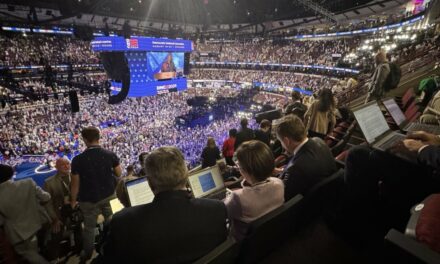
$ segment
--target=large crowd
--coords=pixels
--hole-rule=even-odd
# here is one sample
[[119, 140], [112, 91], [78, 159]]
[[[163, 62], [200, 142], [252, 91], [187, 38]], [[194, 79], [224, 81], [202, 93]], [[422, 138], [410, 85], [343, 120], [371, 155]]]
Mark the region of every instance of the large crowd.
[[[149, 151], [163, 145], [171, 145], [178, 146], [183, 152], [191, 168], [200, 163], [200, 155], [208, 136], [214, 137], [218, 145], [227, 137], [227, 127], [237, 127], [239, 118], [233, 117], [213, 121], [209, 125], [190, 128], [176, 126], [175, 118], [189, 112], [191, 108], [186, 101], [196, 94], [192, 91], [182, 93], [160, 95], [156, 97], [131, 98], [118, 105], [108, 105], [107, 100], [104, 95], [95, 95], [83, 98], [80, 103], [81, 112], [77, 114], [71, 114], [64, 104], [49, 105], [45, 104], [38, 107], [26, 108], [5, 113], [1, 117], [0, 121], [2, 128], [0, 140], [0, 149], [6, 162], [15, 164], [20, 162], [20, 157], [25, 154], [51, 154], [56, 153], [60, 155], [75, 154], [84, 148], [79, 142], [78, 135], [80, 128], [89, 125], [101, 127], [103, 146], [117, 153], [121, 158], [123, 164], [127, 166], [136, 162], [140, 153]], [[206, 92], [211, 97], [231, 95], [237, 93], [232, 89], [224, 88]]]
[[256, 82], [275, 86], [286, 87], [295, 87], [315, 92], [324, 87], [328, 87], [331, 88], [338, 84], [339, 79], [319, 75], [299, 74], [288, 72], [267, 71], [245, 70], [235, 70], [213, 69], [193, 69], [191, 72], [190, 79], [199, 80], [223, 80], [241, 83], [242, 82], [248, 82], [252, 83]]
[[[440, 137], [421, 131], [401, 131], [399, 144], [387, 149], [367, 146], [368, 132], [380, 125], [361, 118], [364, 112], [350, 111], [340, 99], [342, 94], [354, 94], [353, 98], [361, 99], [367, 89], [365, 104], [359, 100], [359, 107], [364, 111], [377, 104], [375, 118], [386, 121], [377, 103], [389, 96], [392, 89], [400, 90], [416, 77], [413, 73], [420, 67], [419, 76], [437, 68], [439, 37], [426, 30], [424, 34], [406, 32], [406, 42], [394, 43], [389, 36], [377, 35], [361, 44], [360, 38], [341, 38], [334, 40], [292, 41], [256, 38], [246, 41], [198, 41], [192, 58], [197, 61], [268, 62], [288, 64], [315, 64], [335, 66], [349, 53], [353, 63], [360, 61], [371, 66], [371, 71], [344, 79], [325, 76], [254, 67], [250, 70], [194, 68], [188, 78], [191, 85], [186, 91], [165, 93], [150, 97], [128, 98], [116, 105], [108, 104], [106, 75], [91, 71], [53, 79], [23, 74], [1, 77], [0, 93], [0, 263], [5, 252], [11, 252], [32, 263], [61, 263], [76, 254], [82, 264], [95, 257], [92, 263], [138, 263], [142, 262], [193, 263], [228, 239], [237, 244], [237, 263], [283, 263], [297, 260], [276, 250], [296, 247], [297, 240], [303, 249], [298, 255], [327, 254], [333, 245], [317, 248], [315, 241], [335, 236], [353, 252], [354, 258], [365, 257], [366, 262], [375, 262], [391, 249], [382, 248], [385, 231], [392, 229], [404, 232], [411, 207], [424, 200], [428, 212], [439, 205]], [[99, 59], [86, 42], [69, 37], [17, 36], [1, 39], [0, 66], [43, 65], [66, 63], [98, 63]], [[56, 175], [44, 179], [42, 189], [36, 185], [34, 175], [26, 179], [20, 177], [27, 172], [39, 174], [35, 168], [20, 174], [20, 165], [27, 168], [26, 161], [39, 161], [53, 165]], [[417, 234], [412, 243], [426, 244], [434, 251], [440, 252], [439, 218], [437, 214], [425, 234]], [[415, 120], [421, 112], [416, 95], [409, 89], [399, 102], [406, 115], [414, 109]], [[422, 97], [431, 92], [429, 104], [437, 113], [440, 84], [434, 76], [424, 88]], [[72, 89], [78, 92], [80, 112], [73, 111], [68, 95]], [[325, 232], [300, 232], [317, 226]], [[27, 100], [10, 100], [5, 108], [5, 98], [17, 98], [21, 96]], [[271, 259], [280, 255], [293, 259], [279, 261]], [[190, 125], [184, 122], [206, 119], [210, 120]], [[397, 29], [392, 38], [401, 37]], [[428, 195], [434, 195], [435, 200], [427, 200]], [[104, 218], [98, 225], [98, 214]]]
[[29, 35], [28, 36], [16, 35], [9, 37], [0, 36], [0, 44], [2, 48], [0, 51], [0, 66], [9, 66], [7, 67], [26, 65], [44, 65], [46, 62], [52, 65], [64, 64], [69, 62], [73, 64], [90, 64], [99, 62], [98, 54], [91, 51], [89, 42], [81, 40], [68, 36]]
[[196, 43], [196, 51], [192, 55], [192, 59], [196, 61], [210, 61], [233, 62], [256, 62], [277, 63], [300, 64], [316, 64], [330, 66], [334, 66], [338, 60], [345, 54], [349, 53], [355, 49], [360, 42], [358, 38], [351, 38], [349, 39], [328, 40], [308, 41], [275, 41], [271, 40], [255, 39], [248, 41], [229, 42], [207, 41], [203, 43]]

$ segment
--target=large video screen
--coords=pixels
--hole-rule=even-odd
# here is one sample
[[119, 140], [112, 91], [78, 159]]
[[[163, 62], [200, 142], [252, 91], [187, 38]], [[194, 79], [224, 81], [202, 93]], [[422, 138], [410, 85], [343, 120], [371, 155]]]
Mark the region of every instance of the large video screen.
[[163, 80], [183, 77], [184, 67], [184, 52], [147, 52], [148, 74], [148, 78], [151, 80]]
[[[183, 75], [185, 62], [184, 61], [184, 52], [156, 52], [142, 51], [140, 52], [125, 52], [125, 57], [126, 57], [130, 72], [130, 88], [128, 93], [128, 97], [133, 97], [152, 96], [163, 93], [187, 90], [187, 82], [185, 76]], [[113, 95], [118, 94], [121, 89], [122, 84], [115, 80], [111, 80], [111, 89]]]

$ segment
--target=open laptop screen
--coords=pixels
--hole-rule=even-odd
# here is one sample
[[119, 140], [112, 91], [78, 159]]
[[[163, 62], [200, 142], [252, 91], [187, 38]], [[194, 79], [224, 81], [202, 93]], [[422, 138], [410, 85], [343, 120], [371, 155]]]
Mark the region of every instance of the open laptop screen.
[[385, 107], [392, 117], [393, 119], [399, 127], [405, 120], [406, 122], [406, 117], [397, 104], [394, 99], [391, 98], [391, 99], [384, 100], [383, 103]]
[[130, 181], [126, 182], [125, 184], [129, 198], [130, 204], [132, 206], [140, 205], [145, 204], [152, 202], [154, 198], [154, 194], [149, 186], [146, 178], [140, 178]]
[[220, 189], [224, 188], [224, 182], [219, 169], [218, 166], [215, 166], [210, 168], [197, 172], [189, 176], [189, 183], [195, 198], [203, 197]]
[[115, 198], [111, 200], [110, 199], [110, 204], [113, 214], [114, 214], [118, 212], [124, 208], [124, 206], [122, 205], [118, 199], [119, 198]]
[[367, 105], [359, 109], [353, 111], [357, 121], [368, 143], [372, 143], [379, 137], [389, 130], [389, 127], [376, 101]]

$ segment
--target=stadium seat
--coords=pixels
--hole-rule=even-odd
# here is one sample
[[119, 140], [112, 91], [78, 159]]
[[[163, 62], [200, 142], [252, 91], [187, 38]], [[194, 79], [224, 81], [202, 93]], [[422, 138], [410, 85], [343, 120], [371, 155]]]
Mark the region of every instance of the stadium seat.
[[248, 234], [242, 243], [237, 263], [244, 264], [251, 263], [255, 263], [261, 260], [285, 242], [293, 233], [296, 229], [296, 219], [297, 219], [302, 207], [302, 195], [297, 195], [278, 208], [263, 216], [249, 224]]
[[419, 108], [414, 100], [408, 107], [405, 111], [404, 114], [407, 120], [409, 120], [413, 119], [415, 115], [419, 112]]
[[391, 229], [385, 237], [385, 261], [388, 263], [411, 264], [417, 264], [421, 263], [436, 264], [440, 263], [440, 254], [428, 248], [426, 245], [422, 244], [411, 238], [406, 236], [395, 229]]
[[406, 110], [409, 104], [413, 102], [415, 98], [415, 94], [413, 89], [411, 88], [410, 87], [405, 93], [402, 98], [396, 98], [396, 101], [399, 105], [402, 110]]
[[348, 128], [345, 134], [342, 138], [341, 140], [340, 140], [335, 144], [331, 146], [330, 145], [332, 153], [334, 157], [338, 156], [346, 147], [352, 136], [354, 132], [356, 127], [357, 121], [355, 120]]
[[311, 222], [314, 219], [321, 216], [326, 217], [332, 214], [339, 203], [340, 199], [344, 186], [344, 169], [340, 169], [330, 176], [326, 178], [314, 186], [305, 196], [303, 203], [303, 210], [301, 216], [300, 222], [300, 226], [306, 225], [306, 224]]
[[227, 240], [218, 246], [213, 250], [209, 253], [200, 259], [193, 263], [196, 264], [230, 264], [234, 263], [236, 258], [237, 258], [239, 251], [239, 243], [236, 242], [232, 237], [228, 237]]

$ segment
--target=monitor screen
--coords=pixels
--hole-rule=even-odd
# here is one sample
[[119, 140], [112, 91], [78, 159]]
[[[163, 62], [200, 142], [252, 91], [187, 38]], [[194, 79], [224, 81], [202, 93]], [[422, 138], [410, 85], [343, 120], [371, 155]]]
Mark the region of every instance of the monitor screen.
[[382, 113], [380, 108], [377, 103], [374, 103], [353, 112], [363, 133], [368, 143], [372, 143], [380, 136], [389, 130], [389, 127]]
[[147, 52], [147, 57], [149, 72], [149, 76], [148, 76], [150, 80], [162, 80], [178, 78], [183, 77], [184, 63], [184, 52]]
[[140, 178], [138, 179], [126, 182], [125, 184], [129, 198], [131, 206], [135, 206], [149, 203], [153, 201], [154, 197], [154, 195], [149, 186], [146, 178]]
[[112, 211], [113, 215], [114, 214], [118, 212], [124, 208], [124, 207], [120, 202], [118, 198], [113, 198], [115, 199], [110, 200], [110, 204]]
[[385, 107], [391, 115], [394, 120], [399, 127], [405, 120], [406, 122], [406, 117], [397, 104], [394, 99], [389, 99], [384, 101], [383, 102], [383, 103]]
[[189, 177], [189, 183], [191, 187], [194, 197], [197, 198], [202, 197], [206, 195], [221, 189], [224, 188], [224, 182], [219, 169], [217, 165], [208, 169], [198, 172], [194, 174]]

